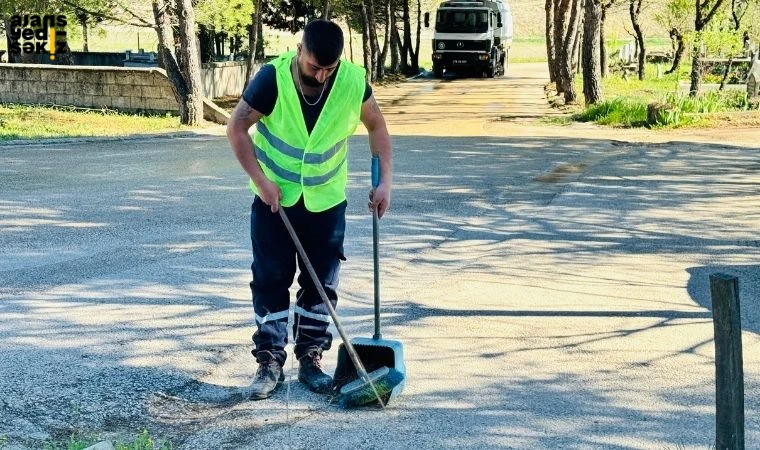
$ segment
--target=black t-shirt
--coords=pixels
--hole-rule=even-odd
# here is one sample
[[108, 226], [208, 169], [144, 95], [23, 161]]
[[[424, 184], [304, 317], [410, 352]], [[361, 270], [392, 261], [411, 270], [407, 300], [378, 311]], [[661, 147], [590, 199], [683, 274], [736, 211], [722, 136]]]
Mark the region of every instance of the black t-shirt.
[[[272, 113], [276, 102], [278, 93], [276, 77], [276, 71], [273, 65], [269, 64], [264, 64], [245, 88], [242, 97], [249, 106], [266, 116]], [[321, 98], [318, 103], [312, 106], [306, 103], [302, 95], [298, 95], [308, 133], [311, 133], [330, 93], [332, 86], [334, 80], [330, 79]], [[363, 102], [367, 100], [372, 94], [372, 89], [368, 82], [365, 88], [365, 92], [363, 98]], [[320, 97], [318, 96], [305, 96], [309, 103], [313, 103]]]

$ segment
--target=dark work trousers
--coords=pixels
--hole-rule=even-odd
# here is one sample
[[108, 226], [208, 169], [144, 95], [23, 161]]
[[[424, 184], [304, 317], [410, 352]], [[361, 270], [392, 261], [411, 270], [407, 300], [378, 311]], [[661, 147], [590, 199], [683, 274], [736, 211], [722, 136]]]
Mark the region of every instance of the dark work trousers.
[[[252, 267], [253, 280], [250, 284], [252, 290], [254, 313], [257, 329], [253, 336], [254, 356], [263, 351], [269, 351], [282, 366], [286, 358], [288, 312], [290, 301], [289, 289], [294, 279], [297, 263], [299, 268], [297, 300], [294, 310], [293, 334], [296, 338], [294, 351], [297, 360], [311, 350], [327, 350], [331, 347], [332, 335], [328, 331], [330, 316], [281, 218], [257, 196], [252, 204], [251, 219], [251, 232], [253, 259]], [[306, 210], [302, 197], [294, 206], [284, 208], [325, 291], [334, 306], [337, 302], [337, 291], [341, 259], [345, 260], [343, 253], [346, 201], [324, 212], [314, 213]]]

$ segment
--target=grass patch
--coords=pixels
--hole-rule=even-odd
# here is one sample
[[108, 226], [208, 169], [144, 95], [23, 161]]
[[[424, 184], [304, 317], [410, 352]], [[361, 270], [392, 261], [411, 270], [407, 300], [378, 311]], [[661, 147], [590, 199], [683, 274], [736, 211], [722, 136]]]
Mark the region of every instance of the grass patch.
[[573, 117], [577, 120], [584, 122], [595, 122], [604, 125], [613, 125], [630, 127], [646, 125], [647, 117], [647, 102], [640, 99], [628, 97], [618, 97], [611, 100], [605, 101], [591, 106]]
[[[696, 97], [692, 97], [682, 88], [681, 81], [686, 80], [688, 67], [683, 67], [679, 73], [658, 76], [665, 68], [650, 63], [646, 69], [646, 78], [642, 81], [635, 77], [624, 78], [619, 75], [613, 75], [603, 80], [603, 90], [606, 100], [598, 104], [587, 107], [583, 111], [572, 116], [574, 120], [595, 122], [599, 124], [624, 127], [639, 127], [650, 126], [658, 128], [699, 127], [716, 127], [728, 124], [734, 125], [751, 126], [760, 124], [760, 111], [757, 104], [750, 102], [745, 91], [732, 89], [721, 91], [713, 90], [704, 92]], [[662, 105], [655, 124], [648, 123], [647, 106], [652, 103], [658, 103]], [[582, 76], [577, 76], [576, 83], [579, 99], [583, 100], [583, 85]]]
[[116, 136], [173, 131], [178, 131], [190, 128], [181, 125], [177, 116], [145, 116], [121, 113], [110, 110], [89, 110], [52, 106], [38, 106], [7, 104], [0, 104], [0, 140], [23, 139], [33, 139], [59, 137]]
[[[123, 441], [119, 440], [112, 441], [115, 450], [172, 450], [173, 446], [171, 442], [167, 440], [158, 439], [151, 436], [147, 430], [144, 430], [132, 440]], [[55, 442], [47, 442], [43, 448], [45, 450], [82, 450], [101, 441], [95, 435], [84, 436], [77, 433], [64, 442], [57, 443]]]

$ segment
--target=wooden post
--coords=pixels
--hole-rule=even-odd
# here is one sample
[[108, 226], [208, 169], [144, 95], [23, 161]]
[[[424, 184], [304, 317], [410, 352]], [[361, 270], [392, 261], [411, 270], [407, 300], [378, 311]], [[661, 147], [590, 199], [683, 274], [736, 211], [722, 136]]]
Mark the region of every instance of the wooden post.
[[744, 450], [744, 400], [743, 367], [738, 279], [732, 276], [717, 273], [710, 275], [710, 283], [713, 313], [715, 349], [716, 381], [716, 450]]

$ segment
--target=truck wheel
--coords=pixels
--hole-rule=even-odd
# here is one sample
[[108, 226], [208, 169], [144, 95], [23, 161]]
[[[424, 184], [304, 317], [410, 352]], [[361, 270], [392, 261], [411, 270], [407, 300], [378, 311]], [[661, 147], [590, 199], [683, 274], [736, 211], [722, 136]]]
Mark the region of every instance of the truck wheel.
[[433, 68], [433, 72], [434, 78], [435, 78], [439, 79], [443, 77], [443, 67], [434, 65]]

